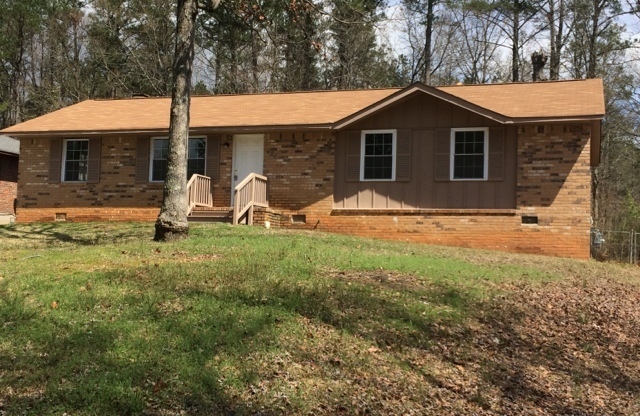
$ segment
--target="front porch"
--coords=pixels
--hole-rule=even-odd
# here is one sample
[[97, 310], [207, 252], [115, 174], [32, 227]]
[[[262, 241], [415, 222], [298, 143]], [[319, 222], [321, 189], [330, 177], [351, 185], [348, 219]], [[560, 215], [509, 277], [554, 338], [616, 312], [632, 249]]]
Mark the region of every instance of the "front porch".
[[254, 224], [255, 208], [268, 208], [267, 189], [267, 177], [252, 172], [233, 189], [233, 207], [214, 206], [211, 178], [198, 174], [193, 174], [187, 185], [188, 209], [188, 221], [203, 222], [229, 222], [235, 225], [242, 223], [250, 225]]

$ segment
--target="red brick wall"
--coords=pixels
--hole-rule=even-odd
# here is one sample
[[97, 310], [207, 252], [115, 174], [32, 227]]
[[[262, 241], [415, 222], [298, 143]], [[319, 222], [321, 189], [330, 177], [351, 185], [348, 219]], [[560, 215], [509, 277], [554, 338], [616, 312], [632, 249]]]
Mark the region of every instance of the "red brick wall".
[[103, 137], [101, 144], [101, 166], [100, 181], [96, 183], [49, 183], [50, 147], [50, 139], [22, 139], [21, 144], [21, 154], [19, 166], [19, 178], [17, 222], [43, 221], [54, 221], [55, 214], [66, 213], [68, 220], [75, 221], [102, 220], [151, 220], [156, 218], [162, 199], [162, 184], [154, 183], [135, 184], [135, 171], [137, 142], [134, 136]]
[[2, 154], [0, 154], [0, 213], [5, 213], [14, 214], [14, 202], [17, 197], [18, 164], [18, 156], [13, 156]]
[[293, 133], [269, 134], [265, 141], [265, 174], [269, 178], [268, 189], [269, 205], [275, 209], [282, 209], [294, 214], [299, 212], [307, 215], [307, 224], [314, 224], [331, 213], [333, 205], [334, 167], [335, 139], [333, 133], [306, 132], [308, 133]]

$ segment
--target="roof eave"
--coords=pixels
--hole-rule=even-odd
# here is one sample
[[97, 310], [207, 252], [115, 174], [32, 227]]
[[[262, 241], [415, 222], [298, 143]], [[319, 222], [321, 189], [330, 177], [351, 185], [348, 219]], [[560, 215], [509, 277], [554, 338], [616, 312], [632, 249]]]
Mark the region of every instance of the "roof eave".
[[528, 124], [551, 123], [565, 123], [576, 122], [595, 121], [604, 119], [604, 114], [593, 114], [595, 115], [571, 116], [545, 117], [533, 117], [513, 118], [509, 118], [504, 124], [513, 125]]
[[[114, 130], [69, 130], [47, 131], [34, 131], [12, 132], [12, 136], [18, 138], [24, 138], [63, 137], [78, 137], [95, 136], [118, 135], [145, 135], [168, 134], [169, 128], [156, 128], [154, 129], [136, 129]], [[288, 125], [267, 125], [245, 126], [225, 126], [207, 127], [203, 126], [193, 127], [189, 129], [191, 133], [202, 133], [206, 132], [217, 133], [221, 132], [236, 133], [261, 132], [287, 131], [306, 130], [325, 130], [330, 131], [332, 125], [328, 123], [322, 124]]]

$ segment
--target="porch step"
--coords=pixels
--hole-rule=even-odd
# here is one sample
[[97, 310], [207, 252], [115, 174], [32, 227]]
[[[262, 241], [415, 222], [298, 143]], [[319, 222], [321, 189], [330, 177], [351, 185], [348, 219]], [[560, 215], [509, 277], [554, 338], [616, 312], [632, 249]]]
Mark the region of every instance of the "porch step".
[[203, 210], [201, 209], [192, 211], [188, 218], [188, 222], [217, 222], [230, 223], [232, 222], [233, 212], [232, 210]]

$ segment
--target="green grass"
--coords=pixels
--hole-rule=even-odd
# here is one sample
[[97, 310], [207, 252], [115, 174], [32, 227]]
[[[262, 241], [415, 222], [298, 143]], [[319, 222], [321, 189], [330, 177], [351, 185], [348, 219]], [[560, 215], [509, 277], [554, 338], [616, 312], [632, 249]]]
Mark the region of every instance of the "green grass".
[[[501, 285], [522, 282], [538, 285], [558, 280], [557, 263], [545, 268], [529, 257], [509, 257], [509, 262], [500, 261], [502, 254], [361, 239], [318, 233], [292, 232], [220, 225], [192, 225], [190, 238], [182, 242], [161, 244], [152, 242], [152, 224], [60, 224], [14, 225], [0, 228], [0, 414], [180, 414], [296, 414], [344, 412], [351, 415], [360, 412], [385, 413], [385, 405], [377, 404], [386, 378], [415, 406], [429, 394], [429, 368], [415, 368], [416, 355], [429, 350], [443, 337], [464, 338], [471, 332], [468, 323], [480, 315], [487, 302], [502, 293]], [[387, 398], [385, 404], [396, 400], [402, 411], [401, 399]]]

